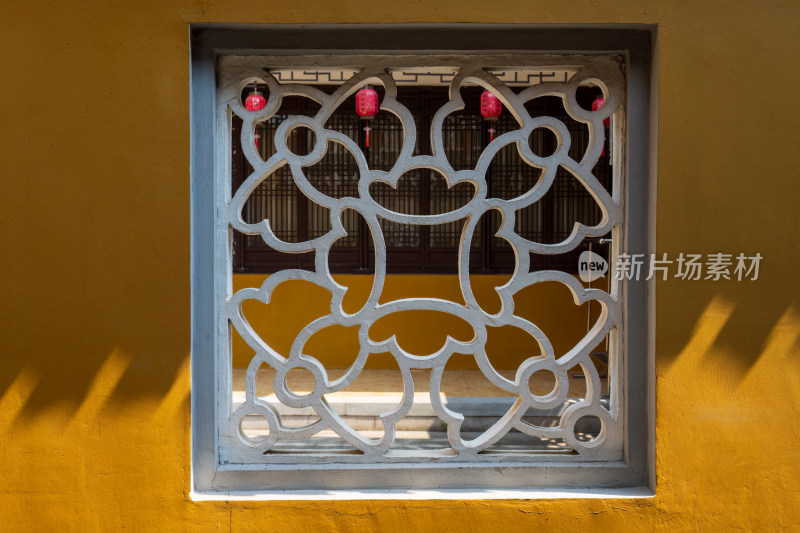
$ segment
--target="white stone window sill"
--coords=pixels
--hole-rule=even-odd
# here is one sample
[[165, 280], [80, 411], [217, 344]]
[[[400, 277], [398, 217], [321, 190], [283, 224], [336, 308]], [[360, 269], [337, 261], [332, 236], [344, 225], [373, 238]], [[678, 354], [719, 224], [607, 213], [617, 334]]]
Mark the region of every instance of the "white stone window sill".
[[343, 490], [300, 490], [249, 492], [228, 492], [204, 493], [192, 491], [191, 495], [192, 501], [271, 501], [324, 500], [336, 501], [347, 500], [498, 500], [502, 499], [515, 500], [554, 499], [637, 499], [654, 497], [654, 493], [647, 487], [636, 487], [632, 488], [604, 489], [508, 489], [462, 490], [457, 489], [437, 490], [365, 490], [361, 491]]

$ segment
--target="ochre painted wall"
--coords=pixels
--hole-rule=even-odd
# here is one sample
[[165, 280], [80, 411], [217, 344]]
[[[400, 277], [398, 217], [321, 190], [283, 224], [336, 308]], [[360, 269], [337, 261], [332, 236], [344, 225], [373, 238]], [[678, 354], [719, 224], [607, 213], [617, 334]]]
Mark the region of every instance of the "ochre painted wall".
[[[284, 282], [274, 291], [268, 305], [252, 300], [245, 303], [243, 310], [245, 317], [262, 338], [280, 353], [287, 357], [294, 339], [306, 325], [330, 312], [330, 292], [306, 281]], [[558, 356], [563, 355], [587, 333], [587, 305], [577, 306], [570, 291], [561, 283], [549, 282], [534, 285], [519, 292], [515, 298], [515, 314], [534, 323], [546, 334]], [[371, 339], [381, 341], [395, 335], [401, 348], [415, 355], [430, 355], [445, 345], [447, 335], [466, 342], [474, 337], [474, 330], [468, 323], [449, 314], [430, 312], [406, 312], [396, 314], [376, 322], [370, 330]], [[439, 298], [463, 304], [457, 275], [387, 275], [380, 303], [411, 297]], [[359, 352], [358, 327], [327, 327], [310, 338], [303, 352], [317, 358], [328, 368], [349, 368]], [[488, 328], [487, 354], [491, 363], [498, 369], [509, 370], [517, 368], [523, 360], [542, 353], [534, 338], [519, 328], [507, 326], [500, 328]], [[500, 299], [494, 288], [508, 282], [509, 275], [475, 275], [470, 278], [472, 290], [483, 310], [492, 313], [500, 312]], [[370, 275], [334, 275], [335, 281], [348, 288], [343, 305], [346, 312], [354, 313], [367, 301], [374, 278]], [[233, 367], [246, 368], [254, 352], [238, 334], [233, 335]], [[238, 274], [234, 276], [233, 291], [248, 287], [260, 287], [267, 275]], [[397, 368], [390, 357], [368, 358], [367, 368]], [[457, 357], [448, 363], [448, 368], [478, 368], [473, 358]], [[600, 305], [595, 302], [592, 307], [592, 326], [599, 315]], [[606, 288], [606, 279], [601, 279], [593, 283], [594, 288]]]
[[[796, 64], [800, 4], [795, 1], [543, 0], [402, 0], [375, 2], [308, 0], [289, 2], [174, 0], [82, 3], [3, 0], [0, 5], [2, 69], [0, 131], [0, 298], [4, 308], [0, 332], [0, 524], [10, 531], [166, 530], [205, 531], [535, 531], [545, 529], [576, 531], [769, 531], [799, 527], [797, 417], [800, 404], [800, 323], [797, 226], [800, 106], [795, 104], [800, 77]], [[322, 22], [486, 22], [658, 24], [658, 171], [657, 244], [661, 252], [759, 252], [765, 257], [758, 282], [658, 282], [656, 310], [656, 495], [653, 499], [631, 500], [261, 502], [257, 503], [194, 502], [190, 499], [189, 326], [189, 24], [193, 22], [305, 23]]]

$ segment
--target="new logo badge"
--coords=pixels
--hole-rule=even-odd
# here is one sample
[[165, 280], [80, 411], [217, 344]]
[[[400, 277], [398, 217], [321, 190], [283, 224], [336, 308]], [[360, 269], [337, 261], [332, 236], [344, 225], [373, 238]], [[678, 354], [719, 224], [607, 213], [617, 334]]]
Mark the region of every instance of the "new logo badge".
[[578, 264], [578, 271], [580, 279], [585, 282], [591, 282], [604, 277], [608, 270], [608, 263], [604, 258], [593, 252], [587, 250], [580, 254]]

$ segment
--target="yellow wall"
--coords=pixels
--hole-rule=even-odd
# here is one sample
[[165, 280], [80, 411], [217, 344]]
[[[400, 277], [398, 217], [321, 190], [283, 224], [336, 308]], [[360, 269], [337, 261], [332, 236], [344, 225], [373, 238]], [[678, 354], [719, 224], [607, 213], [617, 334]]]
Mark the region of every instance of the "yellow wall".
[[[796, 67], [800, 4], [794, 1], [542, 0], [401, 0], [378, 2], [311, 0], [284, 2], [181, 0], [78, 3], [4, 0], [0, 5], [2, 65], [0, 131], [0, 299], [4, 305], [0, 334], [0, 524], [12, 531], [130, 530], [243, 531], [483, 530], [534, 531], [543, 528], [574, 531], [774, 530], [799, 526], [800, 508], [795, 482], [800, 476], [796, 444], [800, 389], [800, 323], [797, 224], [800, 107], [796, 103], [800, 72]], [[657, 493], [654, 499], [634, 500], [265, 502], [261, 504], [190, 501], [189, 324], [189, 22], [494, 22], [658, 24], [658, 250], [665, 252], [760, 252], [765, 258], [758, 282], [658, 282], [656, 307]]]
[[[272, 293], [269, 306], [253, 300], [244, 303], [243, 310], [246, 319], [266, 342], [286, 357], [295, 338], [306, 325], [330, 312], [330, 293], [310, 282], [298, 281], [285, 282]], [[558, 356], [563, 355], [587, 333], [587, 307], [575, 305], [571, 292], [561, 283], [549, 282], [534, 285], [519, 292], [515, 298], [515, 314], [534, 323], [546, 334]], [[401, 348], [416, 355], [432, 354], [443, 346], [447, 335], [464, 342], [473, 338], [475, 332], [466, 322], [451, 315], [432, 312], [406, 312], [392, 315], [376, 322], [369, 330], [372, 340], [381, 341], [395, 335]], [[456, 275], [387, 275], [380, 303], [410, 297], [440, 298], [464, 304]], [[317, 358], [328, 368], [347, 368], [353, 363], [359, 351], [358, 328], [337, 326], [324, 329], [311, 337], [303, 352]], [[516, 369], [523, 360], [542, 353], [533, 337], [518, 328], [507, 326], [500, 328], [488, 328], [487, 355], [497, 369]], [[509, 275], [475, 275], [470, 278], [473, 293], [483, 309], [491, 313], [500, 312], [500, 299], [494, 289], [508, 281]], [[336, 282], [348, 288], [343, 305], [346, 312], [355, 312], [367, 301], [374, 278], [368, 275], [335, 275]], [[246, 368], [254, 352], [237, 333], [233, 335], [233, 367]], [[234, 276], [233, 291], [248, 287], [260, 287], [267, 275], [238, 274]], [[367, 359], [367, 368], [392, 368], [393, 359], [380, 357]], [[477, 368], [473, 358], [453, 358], [447, 368]], [[592, 307], [592, 325], [597, 319], [601, 305], [595, 302]], [[597, 288], [605, 287], [606, 280], [599, 280], [592, 285]]]

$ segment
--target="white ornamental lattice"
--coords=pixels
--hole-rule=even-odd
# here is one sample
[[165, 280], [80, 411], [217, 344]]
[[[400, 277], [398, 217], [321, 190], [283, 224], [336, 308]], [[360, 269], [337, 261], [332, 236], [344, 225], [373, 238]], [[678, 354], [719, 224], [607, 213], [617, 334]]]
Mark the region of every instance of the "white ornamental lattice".
[[[436, 112], [431, 128], [432, 155], [412, 155], [418, 133], [411, 111], [396, 100], [397, 88], [390, 69], [432, 63], [437, 56], [405, 57], [401, 59], [372, 57], [331, 95], [307, 85], [282, 85], [252, 58], [233, 64], [217, 92], [218, 128], [230, 132], [231, 113], [243, 119], [241, 143], [245, 157], [254, 170], [231, 196], [230, 146], [223, 147], [217, 192], [218, 208], [217, 268], [226, 276], [218, 284], [220, 354], [226, 355], [219, 364], [220, 400], [218, 421], [219, 441], [228, 455], [244, 462], [299, 461], [282, 457], [270, 459], [267, 453], [281, 439], [304, 439], [329, 429], [363, 453], [335, 460], [341, 462], [429, 461], [432, 452], [395, 453], [396, 424], [410, 411], [415, 396], [411, 369], [430, 369], [430, 401], [437, 416], [446, 423], [450, 449], [435, 454], [440, 460], [487, 460], [476, 454], [501, 440], [512, 428], [531, 436], [564, 440], [582, 459], [605, 459], [620, 452], [622, 439], [620, 360], [621, 307], [619, 282], [611, 281], [609, 291], [585, 288], [573, 275], [555, 270], [529, 272], [530, 254], [561, 254], [575, 249], [585, 237], [613, 235], [612, 255], [618, 252], [623, 228], [621, 170], [615, 169], [611, 195], [591, 172], [602, 153], [605, 137], [604, 120], [613, 114], [618, 136], [624, 125], [624, 78], [618, 61], [608, 58], [579, 58], [565, 66], [578, 72], [567, 82], [537, 84], [515, 92], [490, 72], [485, 59], [448, 57], [441, 64], [458, 70], [450, 85], [450, 100]], [[434, 298], [409, 298], [379, 303], [386, 276], [386, 249], [379, 219], [410, 225], [431, 225], [465, 221], [459, 251], [459, 280], [465, 304]], [[268, 220], [248, 224], [242, 217], [243, 206], [258, 185], [283, 166], [289, 167], [296, 185], [310, 200], [329, 209], [331, 230], [306, 242], [287, 243], [277, 238]], [[520, 126], [494, 139], [483, 151], [474, 170], [454, 170], [445, 155], [441, 128], [449, 114], [464, 108], [459, 89], [465, 84], [478, 84], [496, 95]], [[275, 288], [290, 280], [303, 280], [328, 290], [332, 296], [330, 313], [309, 323], [296, 338], [289, 353], [278, 353], [257, 334], [242, 312], [243, 302], [254, 299], [267, 305]], [[403, 142], [399, 157], [390, 171], [370, 169], [359, 144], [343, 133], [324, 128], [329, 117], [350, 96], [367, 84], [384, 86], [381, 111], [395, 114], [403, 126]], [[379, 417], [385, 430], [382, 438], [370, 439], [355, 430], [330, 407], [325, 395], [345, 390], [360, 374], [370, 353], [392, 353], [404, 380], [401, 403]], [[576, 222], [570, 237], [556, 245], [529, 241], [515, 232], [516, 212], [541, 200], [553, 185], [559, 165], [572, 174], [588, 191], [603, 212], [599, 224], [589, 227]], [[588, 333], [567, 353], [558, 357], [546, 335], [535, 324], [515, 314], [514, 295], [526, 287], [543, 282], [560, 282], [570, 289], [576, 305], [597, 301], [602, 311]], [[464, 440], [461, 429], [464, 416], [447, 408], [439, 389], [446, 363], [453, 353], [472, 354], [489, 382], [517, 397], [509, 410], [477, 438]], [[370, 185], [378, 181], [396, 187], [400, 177], [413, 169], [431, 169], [446, 178], [449, 186], [466, 181], [474, 186], [474, 196], [466, 205], [445, 213], [430, 215], [403, 214], [389, 210], [370, 197]], [[346, 235], [341, 214], [349, 208], [360, 213], [370, 230], [375, 250], [374, 282], [367, 302], [355, 313], [346, 313], [341, 305], [347, 288], [335, 282], [328, 268], [329, 253], [334, 242]], [[497, 235], [509, 243], [516, 255], [516, 268], [508, 283], [496, 289], [503, 305], [494, 315], [481, 308], [471, 289], [469, 273], [470, 243], [479, 220], [491, 209], [503, 214]], [[421, 356], [404, 351], [393, 338], [378, 342], [368, 337], [369, 326], [389, 314], [417, 310], [437, 311], [459, 317], [472, 326], [475, 338], [467, 342], [449, 338], [437, 353]], [[288, 253], [315, 252], [315, 271], [288, 269], [269, 276], [260, 288], [231, 289], [231, 230], [260, 237], [273, 249]], [[359, 170], [358, 197], [331, 198], [315, 188], [303, 171], [321, 160], [331, 143], [339, 143], [354, 157]], [[359, 328], [360, 351], [355, 362], [341, 377], [332, 380], [322, 362], [304, 353], [305, 343], [318, 331], [335, 325]], [[488, 197], [486, 171], [499, 150], [513, 143], [524, 162], [543, 171], [535, 186], [517, 197], [506, 200]], [[543, 354], [521, 362], [513, 379], [504, 378], [490, 363], [486, 353], [487, 327], [519, 327], [537, 340]], [[322, 105], [314, 116], [289, 116], [278, 125], [274, 136], [275, 153], [265, 161], [260, 158], [255, 145], [255, 126], [278, 112], [283, 98], [292, 95], [310, 98]], [[523, 104], [542, 96], [559, 96], [569, 116], [588, 126], [588, 145], [581, 162], [569, 157], [570, 133], [563, 122], [551, 116], [530, 116]], [[275, 369], [274, 396], [290, 408], [312, 408], [320, 420], [304, 427], [287, 427], [274, 407], [256, 394], [256, 375], [263, 363]], [[236, 408], [231, 405], [230, 348], [229, 322], [255, 352], [246, 373], [244, 402]], [[586, 396], [562, 410], [557, 427], [538, 427], [522, 419], [526, 413], [563, 407], [569, 391], [568, 369], [580, 365], [586, 378]], [[609, 404], [601, 404], [601, 380], [589, 353], [608, 336], [612, 341], [609, 348]], [[261, 111], [247, 112], [239, 98], [244, 87], [256, 81], [268, 85], [268, 104]], [[558, 148], [548, 157], [537, 156], [527, 142], [535, 128], [547, 128], [557, 136]], [[602, 89], [606, 103], [595, 112], [580, 108], [575, 97], [579, 84], [593, 83]], [[311, 373], [316, 381], [312, 392], [301, 397], [286, 387], [286, 374], [298, 367]], [[289, 151], [287, 139], [298, 126], [312, 129], [317, 143], [306, 156]], [[247, 415], [261, 415], [270, 427], [266, 438], [255, 441], [243, 435], [239, 422]], [[591, 442], [576, 438], [575, 423], [584, 416], [598, 417], [603, 427]], [[542, 397], [530, 391], [529, 379], [538, 370], [554, 374], [556, 386]], [[559, 65], [553, 58], [528, 65], [538, 68]], [[281, 58], [269, 66], [291, 66], [291, 59]], [[511, 57], [498, 57], [491, 64], [511, 64]], [[615, 143], [615, 161], [621, 160], [621, 143]], [[537, 454], [528, 454], [523, 460], [537, 459]]]

